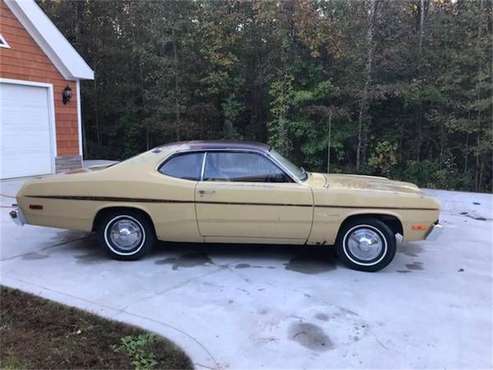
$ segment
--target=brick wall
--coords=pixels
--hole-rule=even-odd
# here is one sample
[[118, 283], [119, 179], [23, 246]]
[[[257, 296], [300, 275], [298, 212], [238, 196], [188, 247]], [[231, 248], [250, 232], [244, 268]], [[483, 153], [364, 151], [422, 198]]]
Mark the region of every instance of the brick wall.
[[[73, 163], [74, 156], [79, 156], [79, 146], [77, 112], [77, 87], [75, 81], [65, 80], [48, 58], [2, 0], [0, 0], [0, 32], [11, 48], [0, 48], [0, 77], [5, 78], [47, 83], [53, 84], [54, 89], [57, 151], [57, 163], [63, 163], [63, 157], [67, 157]], [[62, 101], [62, 92], [68, 84], [72, 90], [72, 100], [65, 106]]]

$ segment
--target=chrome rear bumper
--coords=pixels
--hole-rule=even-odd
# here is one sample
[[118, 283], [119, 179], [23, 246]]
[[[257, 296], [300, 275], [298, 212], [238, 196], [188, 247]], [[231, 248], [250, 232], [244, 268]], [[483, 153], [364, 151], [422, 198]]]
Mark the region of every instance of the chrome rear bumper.
[[441, 234], [443, 230], [443, 225], [440, 224], [438, 220], [437, 220], [427, 233], [425, 237], [426, 240], [431, 241], [435, 241]]
[[14, 209], [9, 212], [9, 214], [14, 223], [15, 223], [20, 226], [23, 226], [26, 222], [26, 220], [23, 213], [21, 209], [17, 207], [14, 208]]

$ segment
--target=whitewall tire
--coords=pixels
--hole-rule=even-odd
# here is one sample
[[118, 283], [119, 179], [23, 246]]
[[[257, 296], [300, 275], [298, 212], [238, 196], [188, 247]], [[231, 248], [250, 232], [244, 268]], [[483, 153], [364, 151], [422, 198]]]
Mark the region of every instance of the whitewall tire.
[[389, 227], [383, 222], [374, 218], [357, 218], [344, 224], [338, 235], [336, 246], [338, 257], [348, 266], [353, 269], [372, 272], [381, 270], [389, 264], [394, 258], [396, 251], [396, 240], [395, 235]]
[[132, 210], [116, 210], [105, 213], [98, 221], [98, 225], [96, 225], [96, 231], [99, 243], [112, 258], [122, 260], [135, 260], [140, 258], [150, 251], [155, 243], [156, 239], [154, 229], [152, 224], [148, 218], [140, 212]]

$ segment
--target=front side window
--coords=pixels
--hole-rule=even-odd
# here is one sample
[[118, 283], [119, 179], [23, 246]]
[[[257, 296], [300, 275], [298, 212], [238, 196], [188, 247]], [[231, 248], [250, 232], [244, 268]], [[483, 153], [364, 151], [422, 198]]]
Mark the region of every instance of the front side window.
[[168, 176], [183, 179], [196, 181], [200, 180], [201, 176], [202, 161], [204, 153], [186, 153], [177, 155], [169, 159], [159, 168], [159, 172]]
[[272, 157], [273, 157], [279, 162], [286, 168], [296, 177], [301, 181], [305, 181], [308, 177], [308, 175], [305, 170], [301, 167], [299, 167], [294, 164], [274, 150], [271, 150], [270, 153]]
[[259, 154], [246, 152], [207, 152], [206, 161], [203, 181], [220, 181], [243, 182], [262, 182], [277, 183], [292, 182], [292, 180], [276, 165], [270, 160]]

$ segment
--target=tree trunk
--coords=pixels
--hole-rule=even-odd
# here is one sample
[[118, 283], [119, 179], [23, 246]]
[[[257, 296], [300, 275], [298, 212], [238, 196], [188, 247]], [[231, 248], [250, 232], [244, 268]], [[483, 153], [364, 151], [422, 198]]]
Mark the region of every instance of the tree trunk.
[[481, 96], [480, 80], [482, 63], [482, 59], [480, 58], [481, 48], [482, 22], [482, 18], [484, 6], [484, 0], [480, 0], [480, 5], [479, 3], [480, 10], [479, 14], [478, 27], [477, 51], [478, 53], [477, 57], [478, 61], [478, 72], [476, 84], [476, 88], [477, 110], [478, 108], [477, 117], [477, 131], [478, 129], [477, 137], [476, 160], [475, 183], [475, 190], [479, 191], [481, 184], [481, 175], [482, 170], [479, 169], [480, 163], [480, 149], [481, 139], [480, 141], [481, 133], [481, 110], [479, 107], [479, 103]]
[[405, 134], [404, 130], [404, 126], [402, 123], [400, 126], [399, 142], [399, 146], [398, 159], [399, 163], [403, 163], [403, 154], [402, 156], [403, 150], [404, 134]]
[[479, 177], [480, 157], [479, 153], [480, 141], [480, 135], [478, 131], [477, 140], [477, 145], [475, 153], [476, 160], [475, 161], [475, 191], [479, 191]]
[[[264, 72], [261, 67], [262, 63], [262, 56], [260, 52], [260, 48], [254, 48], [254, 57], [251, 69], [250, 98], [252, 107], [250, 117], [250, 127], [254, 129], [255, 140], [263, 142], [267, 140], [267, 128], [263, 104], [265, 100], [264, 98], [265, 82]], [[258, 45], [263, 42], [258, 30], [258, 23], [256, 11], [254, 11], [252, 17], [252, 39], [254, 40], [254, 44]], [[252, 7], [256, 9], [255, 0], [252, 0]]]
[[98, 96], [97, 80], [96, 76], [93, 81], [94, 95], [94, 100], [95, 118], [96, 138], [98, 145], [102, 145], [102, 137], [99, 120]]
[[[419, 161], [421, 157], [421, 150], [423, 138], [423, 105], [421, 97], [422, 82], [419, 82], [418, 101], [417, 124], [417, 132], [416, 155], [416, 159]], [[420, 0], [420, 13], [419, 32], [418, 55], [418, 77], [421, 78], [422, 70], [422, 53], [424, 34], [425, 10], [425, 0]]]
[[174, 61], [175, 93], [175, 128], [176, 140], [179, 141], [180, 139], [180, 115], [179, 92], [178, 69], [177, 43], [175, 30], [173, 27], [172, 31], [173, 41], [173, 57]]
[[468, 168], [468, 161], [469, 143], [469, 132], [467, 132], [466, 135], [465, 147], [464, 154], [464, 175], [467, 174]]
[[371, 84], [371, 76], [373, 59], [374, 49], [373, 39], [374, 33], [374, 26], [376, 10], [376, 0], [369, 0], [368, 18], [367, 41], [367, 51], [366, 74], [366, 78], [362, 97], [360, 101], [360, 105], [358, 123], [358, 139], [356, 157], [356, 170], [359, 171], [361, 166], [361, 156], [364, 145], [364, 135], [366, 130], [368, 115], [368, 97]]
[[145, 120], [146, 112], [145, 90], [144, 81], [144, 75], [142, 55], [141, 53], [138, 60], [140, 79], [140, 108], [137, 110], [140, 114], [140, 119], [145, 122], [146, 140], [146, 150], [150, 150], [150, 126], [149, 128], [150, 122], [147, 120]]
[[145, 129], [146, 131], [146, 150], [150, 150], [150, 132], [149, 127], [147, 124]]
[[443, 162], [444, 158], [446, 143], [446, 137], [444, 127], [444, 125], [440, 124], [440, 129], [439, 127], [440, 132], [439, 145], [439, 160], [440, 164], [439, 167], [441, 170]]
[[424, 18], [425, 10], [424, 12], [425, 4], [425, 0], [420, 0], [420, 21], [419, 40], [419, 47], [418, 52], [419, 50], [419, 55], [421, 55], [422, 49], [423, 40], [424, 32], [424, 22], [425, 16]]
[[481, 192], [482, 188], [483, 177], [484, 171], [484, 163], [485, 161], [480, 158], [480, 165], [479, 176], [478, 187], [477, 191], [480, 192]]
[[327, 173], [330, 173], [330, 169], [331, 151], [331, 137], [332, 117], [332, 110], [329, 111], [328, 124], [328, 137], [327, 156]]

